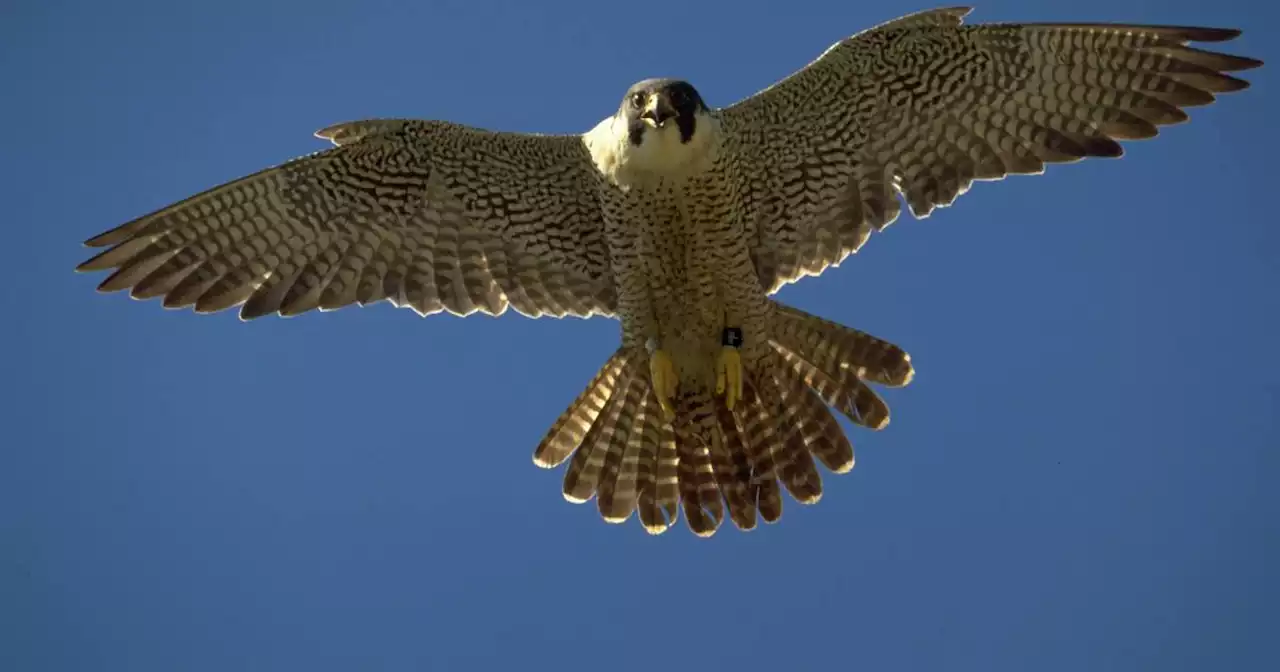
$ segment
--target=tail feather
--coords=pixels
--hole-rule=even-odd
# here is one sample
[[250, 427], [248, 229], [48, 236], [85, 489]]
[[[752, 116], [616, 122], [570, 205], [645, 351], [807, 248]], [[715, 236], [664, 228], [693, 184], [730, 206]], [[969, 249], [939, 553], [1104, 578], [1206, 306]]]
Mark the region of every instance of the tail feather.
[[806, 445], [815, 458], [828, 470], [836, 474], [846, 473], [853, 468], [855, 460], [852, 444], [820, 396], [809, 387], [801, 389], [798, 402], [802, 419], [802, 429]]
[[747, 457], [751, 467], [750, 489], [754, 491], [756, 507], [762, 520], [767, 523], [774, 523], [782, 516], [782, 501], [777, 479], [777, 470], [774, 456], [781, 439], [777, 425], [762, 402], [761, 393], [752, 380], [744, 388], [744, 396], [734, 411], [740, 422], [745, 443]]
[[760, 483], [757, 492], [757, 507], [759, 511], [761, 520], [770, 524], [777, 522], [783, 513], [783, 503], [780, 488], [777, 479], [771, 478]]
[[657, 505], [655, 496], [658, 482], [658, 458], [661, 435], [662, 412], [655, 397], [646, 388], [639, 402], [641, 410], [637, 422], [639, 433], [639, 445], [636, 457], [636, 506], [643, 526], [652, 533], [664, 532], [670, 525]]
[[694, 533], [700, 536], [711, 536], [724, 520], [724, 506], [711, 458], [711, 443], [722, 443], [715, 413], [716, 401], [707, 389], [681, 395], [676, 409], [675, 430], [680, 497], [686, 520]]
[[650, 398], [647, 382], [643, 376], [633, 374], [625, 390], [625, 396], [618, 408], [618, 414], [613, 435], [605, 441], [606, 451], [597, 492], [597, 507], [603, 519], [612, 523], [623, 523], [630, 517], [637, 504], [638, 467], [645, 434], [646, 414], [656, 409], [649, 409], [648, 402]]
[[676, 401], [676, 418], [667, 421], [652, 390], [645, 352], [619, 349], [554, 424], [533, 454], [537, 465], [550, 468], [568, 460], [563, 489], [565, 498], [580, 503], [595, 497], [600, 517], [619, 524], [635, 513], [648, 533], [660, 534], [677, 524], [682, 511], [691, 532], [711, 537], [727, 518], [741, 531], [779, 520], [783, 512], [782, 489], [799, 503], [812, 504], [822, 499], [823, 485], [819, 465], [835, 474], [848, 472], [856, 464], [853, 447], [832, 410], [860, 425], [879, 430], [889, 422], [889, 408], [868, 383], [891, 387], [907, 385], [915, 374], [909, 356], [899, 347], [873, 336], [778, 304], [768, 354], [747, 364], [744, 395], [731, 412], [710, 390], [684, 389]]
[[612, 464], [616, 472], [622, 450], [615, 439], [622, 409], [626, 405], [627, 389], [637, 377], [634, 367], [624, 367], [610, 396], [583, 439], [565, 474], [563, 488], [564, 497], [575, 503], [587, 502], [597, 490], [607, 462]]
[[799, 355], [817, 369], [838, 380], [846, 370], [855, 377], [889, 387], [901, 387], [909, 384], [915, 374], [909, 355], [898, 346], [860, 331], [832, 322], [776, 302], [775, 321], [772, 336], [774, 342]]
[[769, 396], [777, 400], [777, 407], [772, 416], [780, 431], [781, 441], [775, 445], [774, 455], [778, 470], [777, 475], [790, 495], [799, 502], [805, 504], [816, 503], [821, 498], [822, 490], [821, 478], [802, 432], [802, 408], [799, 393], [806, 390], [802, 379], [790, 374], [776, 355], [768, 367], [772, 372], [772, 388]]
[[878, 431], [888, 425], [890, 414], [886, 403], [868, 386], [848, 369], [844, 369], [833, 375], [814, 366], [811, 362], [783, 346], [775, 344], [777, 350], [784, 360], [809, 388], [819, 395], [826, 404], [840, 412], [856, 424]]
[[652, 481], [644, 483], [641, 489], [638, 508], [643, 527], [651, 534], [661, 534], [675, 525], [678, 519], [680, 495], [679, 491], [676, 443], [673, 429], [664, 420], [657, 429], [657, 442], [648, 454], [650, 471], [653, 475]]
[[565, 411], [561, 414], [535, 449], [532, 457], [536, 465], [543, 468], [553, 468], [561, 464], [579, 446], [613, 392], [618, 376], [629, 362], [629, 353], [619, 348], [601, 368], [593, 379]]
[[730, 518], [736, 527], [744, 531], [754, 529], [757, 522], [756, 498], [759, 487], [751, 485], [752, 471], [745, 442], [734, 413], [722, 404], [716, 404], [716, 413], [720, 436], [722, 440], [712, 446], [711, 455], [716, 481], [725, 500]]

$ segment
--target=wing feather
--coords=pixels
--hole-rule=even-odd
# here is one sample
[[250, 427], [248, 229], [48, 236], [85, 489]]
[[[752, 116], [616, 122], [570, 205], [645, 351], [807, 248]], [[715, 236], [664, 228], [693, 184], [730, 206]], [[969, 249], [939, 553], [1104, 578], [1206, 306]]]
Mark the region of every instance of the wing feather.
[[79, 271], [115, 271], [98, 286], [101, 291], [128, 291], [137, 299], [162, 297], [166, 308], [193, 306], [197, 312], [217, 312], [239, 305], [242, 320], [273, 313], [286, 316], [384, 300], [426, 315], [440, 312], [501, 314], [509, 305], [525, 315], [612, 315], [614, 290], [604, 238], [603, 221], [594, 192], [596, 175], [581, 138], [492, 132], [439, 121], [373, 120], [336, 125], [316, 133], [336, 146], [214, 188], [90, 238], [86, 245], [104, 249], [78, 267]]
[[769, 291], [840, 262], [900, 215], [899, 195], [917, 219], [965, 194], [974, 181], [1041, 173], [1048, 164], [1123, 155], [1120, 141], [1155, 137], [1159, 127], [1186, 121], [1185, 108], [1210, 104], [1217, 94], [1243, 90], [1249, 83], [1226, 73], [1257, 67], [1262, 61], [1190, 47], [1188, 42], [1222, 42], [1240, 35], [1238, 30], [1192, 27], [1107, 24], [961, 24], [970, 8], [954, 7], [911, 14], [855, 35], [832, 46], [808, 66], [764, 90], [718, 112], [741, 165], [737, 170], [750, 224], [755, 226], [752, 253], [761, 282]]

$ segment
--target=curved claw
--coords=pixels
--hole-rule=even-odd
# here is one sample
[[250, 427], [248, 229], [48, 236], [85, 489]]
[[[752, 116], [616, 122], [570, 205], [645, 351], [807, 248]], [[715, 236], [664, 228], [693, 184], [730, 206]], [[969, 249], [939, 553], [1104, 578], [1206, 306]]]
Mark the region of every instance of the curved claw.
[[672, 404], [675, 395], [678, 379], [670, 356], [664, 349], [654, 349], [650, 356], [649, 365], [653, 390], [665, 415], [669, 420], [675, 416]]
[[716, 394], [725, 394], [725, 403], [729, 411], [733, 409], [737, 401], [743, 397], [743, 372], [740, 353], [736, 347], [725, 346], [721, 350], [717, 359], [716, 369], [717, 373]]

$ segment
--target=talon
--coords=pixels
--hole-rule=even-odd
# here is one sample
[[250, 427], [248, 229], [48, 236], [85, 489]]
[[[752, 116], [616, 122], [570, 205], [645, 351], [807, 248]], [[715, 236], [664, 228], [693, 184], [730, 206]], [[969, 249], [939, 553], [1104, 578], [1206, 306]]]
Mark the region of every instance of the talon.
[[650, 354], [649, 365], [653, 390], [667, 419], [673, 418], [675, 414], [672, 404], [675, 395], [678, 379], [670, 356], [666, 351], [659, 348], [652, 348]]
[[717, 359], [717, 377], [716, 390], [717, 394], [724, 394], [726, 407], [732, 411], [737, 401], [743, 397], [743, 376], [741, 358], [738, 348], [725, 345], [721, 350]]

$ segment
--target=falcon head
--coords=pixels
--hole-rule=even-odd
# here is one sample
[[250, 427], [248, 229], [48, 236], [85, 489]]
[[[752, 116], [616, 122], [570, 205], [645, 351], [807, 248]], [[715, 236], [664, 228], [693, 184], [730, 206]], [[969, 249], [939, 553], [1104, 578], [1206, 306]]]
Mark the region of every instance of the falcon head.
[[652, 139], [678, 139], [680, 144], [689, 144], [700, 129], [700, 122], [709, 117], [710, 111], [695, 88], [683, 80], [661, 78], [643, 80], [631, 86], [626, 93], [616, 116], [626, 124], [628, 139], [631, 144], [638, 147]]
[[614, 115], [603, 120], [583, 137], [597, 168], [617, 184], [626, 185], [665, 179], [682, 179], [706, 169], [711, 165], [712, 148], [716, 146], [720, 127], [716, 114], [705, 104], [697, 90], [686, 81], [664, 78], [645, 80], [631, 85]]

